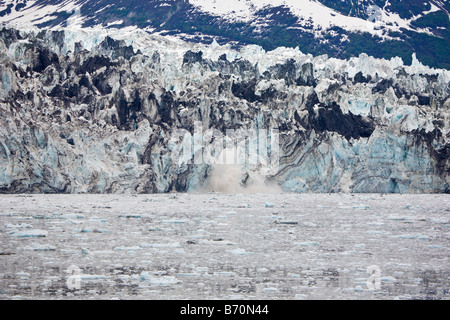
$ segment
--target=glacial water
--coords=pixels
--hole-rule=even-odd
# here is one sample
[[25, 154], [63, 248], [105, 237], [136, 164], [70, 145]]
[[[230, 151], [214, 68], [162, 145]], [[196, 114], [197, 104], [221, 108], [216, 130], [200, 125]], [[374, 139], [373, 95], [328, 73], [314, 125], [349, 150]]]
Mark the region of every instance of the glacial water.
[[446, 195], [320, 194], [174, 194], [145, 195], [0, 195], [0, 299], [310, 299], [449, 299], [449, 281], [450, 197]]

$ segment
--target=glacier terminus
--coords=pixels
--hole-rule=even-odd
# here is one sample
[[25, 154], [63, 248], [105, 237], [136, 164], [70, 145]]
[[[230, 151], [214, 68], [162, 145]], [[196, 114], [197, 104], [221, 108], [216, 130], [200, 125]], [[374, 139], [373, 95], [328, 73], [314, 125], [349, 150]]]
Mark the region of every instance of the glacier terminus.
[[[279, 130], [279, 167], [264, 179], [288, 192], [337, 192], [422, 193], [449, 192], [448, 142], [449, 70], [426, 67], [414, 57], [412, 65], [405, 65], [400, 58], [377, 59], [364, 55], [346, 60], [303, 54], [300, 49], [279, 48], [268, 52], [253, 44], [237, 50], [214, 42], [209, 45], [191, 43], [175, 38], [153, 35], [137, 30], [20, 30], [3, 28], [0, 35], [1, 63], [0, 187], [3, 192], [107, 193], [112, 192], [141, 193], [198, 191], [209, 185], [216, 168], [212, 165], [187, 163], [181, 167], [170, 157], [174, 147], [170, 142], [176, 129], [194, 133], [194, 122], [201, 122], [204, 130], [214, 129], [226, 135], [226, 130]], [[249, 183], [262, 178], [251, 175], [260, 168], [245, 166], [233, 175], [250, 176]]]

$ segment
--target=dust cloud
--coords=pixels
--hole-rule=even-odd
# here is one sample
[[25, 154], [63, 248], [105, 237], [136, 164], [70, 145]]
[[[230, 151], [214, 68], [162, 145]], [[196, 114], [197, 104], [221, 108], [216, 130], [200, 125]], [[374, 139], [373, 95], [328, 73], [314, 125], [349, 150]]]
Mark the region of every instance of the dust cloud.
[[209, 192], [212, 191], [223, 193], [266, 193], [270, 194], [277, 193], [282, 193], [282, 190], [280, 186], [272, 182], [267, 182], [265, 177], [256, 172], [247, 172], [239, 165], [229, 165], [223, 164], [213, 166], [208, 180], [203, 191]]

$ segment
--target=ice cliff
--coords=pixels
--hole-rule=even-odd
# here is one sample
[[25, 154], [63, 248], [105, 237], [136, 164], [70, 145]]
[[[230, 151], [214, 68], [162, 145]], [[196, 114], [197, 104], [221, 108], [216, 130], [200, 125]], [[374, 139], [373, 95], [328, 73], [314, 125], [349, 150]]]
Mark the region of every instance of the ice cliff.
[[[228, 129], [275, 128], [279, 130], [280, 155], [278, 172], [264, 178], [287, 192], [395, 192], [410, 193], [449, 192], [449, 141], [450, 71], [426, 68], [414, 56], [412, 65], [405, 65], [401, 59], [381, 60], [364, 55], [348, 60], [331, 59], [326, 56], [315, 57], [303, 54], [300, 49], [281, 48], [268, 52], [257, 46], [248, 46], [236, 51], [227, 46], [186, 43], [178, 39], [147, 34], [141, 30], [19, 30], [4, 28], [0, 31], [0, 191], [10, 193], [26, 192], [97, 193], [142, 193], [204, 190], [212, 176], [213, 168], [206, 164], [189, 164], [180, 166], [170, 157], [174, 147], [169, 143], [173, 131], [181, 128], [193, 132], [195, 121], [200, 121], [205, 128], [213, 128], [223, 132]], [[252, 175], [251, 168], [242, 167], [242, 175]]]

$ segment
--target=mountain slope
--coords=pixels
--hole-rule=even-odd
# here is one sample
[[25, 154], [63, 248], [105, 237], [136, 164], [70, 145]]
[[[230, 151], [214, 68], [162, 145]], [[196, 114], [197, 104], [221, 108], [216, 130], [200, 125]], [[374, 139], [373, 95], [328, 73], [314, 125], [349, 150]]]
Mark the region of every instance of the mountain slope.
[[111, 28], [137, 27], [148, 31], [176, 35], [190, 41], [210, 43], [214, 37], [220, 43], [232, 43], [236, 45], [257, 44], [269, 51], [281, 46], [299, 48], [303, 52], [318, 55], [325, 54], [339, 58], [349, 58], [364, 53], [379, 58], [401, 57], [407, 65], [411, 63], [412, 53], [416, 53], [419, 60], [429, 66], [450, 69], [450, 28], [449, 15], [450, 5], [448, 0], [435, 1], [405, 0], [352, 0], [334, 1], [322, 0], [318, 1], [306, 0], [229, 0], [225, 1], [183, 0], [162, 1], [158, 0], [139, 1], [123, 0], [113, 2], [104, 0], [11, 0], [1, 1], [0, 18], [4, 23], [31, 24], [41, 27], [88, 27], [99, 26]]

